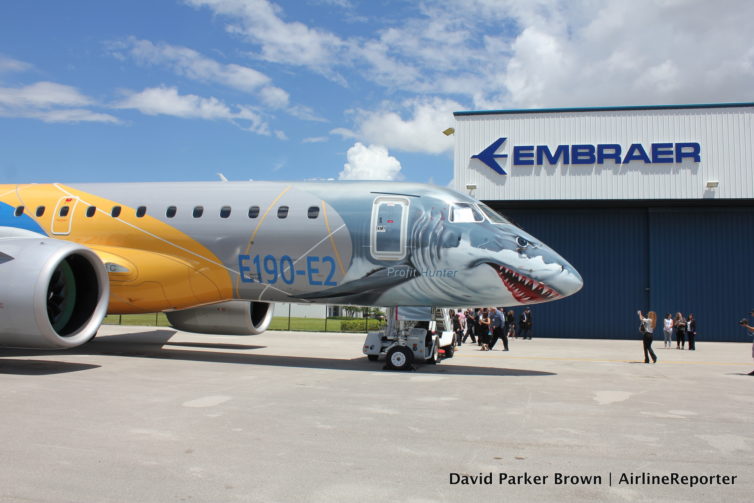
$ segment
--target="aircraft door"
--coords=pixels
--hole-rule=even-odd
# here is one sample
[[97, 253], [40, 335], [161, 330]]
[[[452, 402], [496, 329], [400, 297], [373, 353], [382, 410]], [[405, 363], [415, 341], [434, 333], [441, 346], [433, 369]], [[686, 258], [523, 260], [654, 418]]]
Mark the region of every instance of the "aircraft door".
[[72, 218], [75, 208], [79, 200], [77, 197], [62, 197], [57, 204], [52, 218], [51, 233], [57, 235], [67, 235], [71, 233]]
[[402, 260], [406, 254], [407, 226], [408, 207], [409, 203], [407, 199], [394, 197], [379, 197], [374, 200], [371, 223], [371, 254], [375, 259], [384, 260]]

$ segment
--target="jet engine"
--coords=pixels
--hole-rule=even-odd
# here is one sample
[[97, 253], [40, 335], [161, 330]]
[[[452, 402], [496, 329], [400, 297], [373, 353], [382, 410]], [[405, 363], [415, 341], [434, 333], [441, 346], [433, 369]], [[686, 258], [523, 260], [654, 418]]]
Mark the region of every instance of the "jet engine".
[[30, 233], [26, 236], [0, 240], [0, 346], [49, 349], [65, 349], [77, 346], [94, 337], [107, 311], [109, 296], [109, 281], [103, 263], [93, 251], [83, 246], [65, 241], [47, 238]]
[[170, 312], [166, 313], [170, 324], [175, 328], [183, 331], [210, 334], [237, 335], [259, 335], [267, 329], [272, 319], [272, 311], [270, 303], [233, 300], [210, 305]]

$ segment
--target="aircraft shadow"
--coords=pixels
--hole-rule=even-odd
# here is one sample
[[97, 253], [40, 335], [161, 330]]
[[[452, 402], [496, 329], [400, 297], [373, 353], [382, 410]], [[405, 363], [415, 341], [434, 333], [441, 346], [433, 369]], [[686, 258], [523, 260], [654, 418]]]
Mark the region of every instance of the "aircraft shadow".
[[[60, 351], [53, 354], [81, 354], [166, 359], [203, 362], [270, 366], [368, 372], [382, 371], [384, 365], [383, 361], [371, 362], [364, 356], [346, 360], [342, 359], [230, 352], [216, 351], [224, 349], [238, 351], [264, 349], [265, 346], [244, 345], [219, 343], [173, 342], [168, 341], [176, 333], [171, 330], [155, 330], [147, 332], [139, 332], [127, 334], [104, 336], [82, 346], [68, 350]], [[450, 360], [438, 365], [420, 364], [416, 366], [416, 372], [424, 374], [455, 375], [525, 376], [552, 376], [557, 374], [546, 372], [504, 368], [455, 365]], [[11, 349], [0, 352], [0, 356], [33, 356], [50, 355], [50, 351], [34, 350]], [[79, 367], [71, 370], [84, 370], [95, 365], [67, 364]], [[50, 363], [42, 360], [27, 360], [31, 362]], [[0, 364], [6, 359], [0, 357]], [[214, 351], [201, 351], [207, 348]]]
[[47, 360], [36, 360], [14, 359], [0, 358], [0, 374], [23, 375], [49, 375], [88, 370], [101, 367], [99, 365], [86, 364]]

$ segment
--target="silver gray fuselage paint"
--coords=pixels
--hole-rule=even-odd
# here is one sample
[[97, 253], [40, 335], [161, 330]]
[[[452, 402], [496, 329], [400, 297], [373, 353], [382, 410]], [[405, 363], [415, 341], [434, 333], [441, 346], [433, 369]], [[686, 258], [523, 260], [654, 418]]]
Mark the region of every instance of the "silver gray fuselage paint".
[[[492, 305], [507, 306], [544, 302], [574, 294], [583, 284], [578, 272], [558, 254], [532, 236], [501, 218], [494, 223], [488, 216], [476, 222], [451, 218], [454, 205], [480, 205], [477, 200], [448, 189], [420, 184], [385, 182], [311, 182], [293, 183], [253, 182], [202, 182], [75, 185], [79, 189], [133, 208], [146, 205], [149, 215], [177, 229], [212, 252], [231, 278], [235, 298], [271, 302], [314, 302], [385, 306], [412, 305], [451, 307]], [[167, 217], [166, 209], [175, 206], [175, 216]], [[194, 217], [196, 207], [202, 207], [202, 216]], [[224, 218], [220, 216], [224, 208], [231, 213]]]

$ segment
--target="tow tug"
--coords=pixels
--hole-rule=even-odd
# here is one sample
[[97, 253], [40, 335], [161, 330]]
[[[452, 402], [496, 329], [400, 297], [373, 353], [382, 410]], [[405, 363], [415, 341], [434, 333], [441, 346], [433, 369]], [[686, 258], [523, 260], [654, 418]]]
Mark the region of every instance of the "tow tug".
[[453, 357], [456, 342], [449, 314], [449, 309], [426, 307], [393, 307], [387, 309], [387, 324], [384, 331], [368, 333], [362, 350], [370, 361], [378, 361], [382, 355], [385, 359], [385, 369], [396, 370], [412, 370], [414, 363], [438, 364], [442, 359]]

